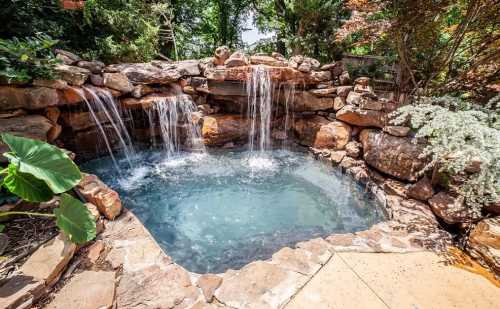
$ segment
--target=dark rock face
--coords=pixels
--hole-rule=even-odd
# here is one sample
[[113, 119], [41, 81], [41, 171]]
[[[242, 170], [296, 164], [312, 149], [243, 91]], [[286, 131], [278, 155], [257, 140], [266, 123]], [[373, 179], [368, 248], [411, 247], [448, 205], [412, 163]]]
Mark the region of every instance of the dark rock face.
[[423, 145], [413, 143], [411, 138], [396, 137], [380, 132], [379, 130], [365, 129], [360, 134], [360, 140], [363, 146], [365, 160], [369, 165], [382, 172], [390, 175], [402, 180], [412, 181], [417, 181], [419, 177], [419, 172], [423, 170], [428, 161], [420, 157], [423, 150]]
[[408, 192], [409, 197], [424, 201], [426, 201], [434, 195], [434, 191], [430, 180], [427, 176], [425, 176], [421, 179], [417, 182], [418, 183], [413, 184], [409, 187]]
[[221, 146], [230, 142], [240, 142], [247, 139], [249, 130], [249, 120], [239, 115], [213, 115], [211, 116], [207, 116], [203, 118], [203, 123], [202, 134], [205, 144], [211, 146]]
[[465, 222], [470, 222], [474, 219], [474, 215], [469, 211], [464, 203], [463, 197], [457, 197], [453, 196], [448, 193], [444, 192], [440, 192], [432, 197], [429, 201], [430, 206], [434, 213], [444, 221], [449, 224], [455, 224]]
[[334, 99], [330, 97], [319, 97], [310, 92], [305, 91], [295, 92], [293, 99], [293, 110], [297, 112], [310, 111], [315, 111], [332, 109], [334, 105]]

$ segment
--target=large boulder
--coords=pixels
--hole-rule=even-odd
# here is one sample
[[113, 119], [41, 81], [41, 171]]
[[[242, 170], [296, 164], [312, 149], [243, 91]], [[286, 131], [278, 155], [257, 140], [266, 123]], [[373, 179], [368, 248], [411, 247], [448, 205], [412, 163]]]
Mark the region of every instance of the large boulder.
[[110, 220], [114, 220], [118, 216], [119, 216], [122, 210], [122, 204], [119, 195], [100, 180], [97, 176], [89, 174], [84, 174], [82, 179], [75, 189], [89, 202], [95, 205], [103, 216]]
[[249, 127], [249, 120], [239, 115], [212, 115], [203, 117], [203, 121], [202, 134], [205, 144], [211, 146], [222, 146], [227, 143], [232, 142], [239, 142], [243, 141], [248, 137]]
[[55, 49], [56, 57], [64, 63], [70, 65], [77, 63], [77, 62], [82, 60], [79, 56], [71, 52], [65, 50], [59, 49]]
[[[50, 120], [40, 115], [28, 115], [14, 118], [1, 119], [0, 124], [0, 133], [4, 132], [13, 134], [19, 136], [35, 139], [43, 141], [47, 141], [49, 132], [54, 126], [50, 121]], [[2, 153], [8, 151], [8, 146], [1, 142], [0, 143], [0, 162], [5, 162], [5, 157], [1, 156]]]
[[498, 275], [500, 275], [500, 217], [495, 217], [482, 220], [476, 225], [470, 234], [467, 249], [471, 255], [491, 268]]
[[350, 140], [351, 132], [351, 127], [348, 125], [340, 121], [333, 121], [325, 125], [322, 125], [316, 135], [313, 147], [318, 148], [324, 148], [343, 149]]
[[105, 66], [105, 64], [99, 61], [79, 61], [77, 64], [77, 66], [88, 70], [92, 73], [95, 74], [100, 74]]
[[186, 60], [177, 62], [155, 61], [148, 63], [119, 64], [106, 67], [104, 71], [113, 73], [120, 72], [126, 75], [131, 82], [141, 84], [163, 84], [175, 82], [184, 76], [196, 76], [201, 74], [199, 66], [199, 61], [195, 60]]
[[355, 106], [350, 105], [346, 105], [336, 113], [336, 118], [352, 125], [364, 127], [372, 127], [383, 128], [385, 124], [386, 120], [386, 113], [381, 111], [369, 110], [363, 110]]
[[360, 140], [363, 146], [364, 158], [369, 165], [382, 172], [393, 176], [401, 180], [414, 181], [418, 180], [421, 172], [429, 161], [420, 157], [423, 151], [424, 145], [414, 143], [412, 139], [392, 136], [384, 133], [378, 130], [370, 129], [365, 129], [360, 134]]
[[60, 75], [61, 79], [65, 81], [69, 84], [75, 86], [82, 86], [87, 80], [91, 73], [90, 71], [84, 68], [62, 64], [56, 66], [55, 71]]
[[215, 50], [214, 61], [213, 61], [215, 65], [224, 65], [224, 62], [229, 58], [230, 54], [230, 49], [226, 46], [223, 46], [219, 47]]
[[248, 59], [244, 53], [240, 51], [237, 51], [230, 55], [230, 56], [224, 63], [225, 66], [229, 68], [233, 67], [237, 67], [244, 66], [248, 65], [249, 63]]
[[334, 99], [330, 97], [319, 97], [313, 93], [306, 91], [296, 91], [293, 97], [293, 112], [316, 111], [333, 109], [334, 105]]
[[24, 137], [45, 141], [47, 140], [47, 133], [52, 127], [52, 123], [46, 117], [39, 115], [28, 115], [19, 117], [4, 119], [0, 120], [0, 132], [5, 132]]
[[288, 65], [289, 64], [285, 61], [276, 59], [276, 58], [269, 56], [261, 55], [263, 56], [257, 55], [250, 57], [250, 63], [256, 65], [263, 65], [280, 67], [284, 67]]
[[460, 196], [454, 196], [446, 192], [440, 192], [428, 200], [428, 201], [432, 210], [435, 214], [438, 217], [448, 224], [456, 224], [466, 222], [470, 222], [477, 218], [467, 207], [464, 202], [464, 198]]
[[117, 90], [123, 93], [127, 93], [132, 92], [134, 88], [132, 84], [127, 77], [127, 76], [121, 73], [104, 73], [103, 76], [103, 83], [106, 87]]
[[343, 149], [350, 139], [351, 127], [348, 125], [339, 121], [330, 121], [323, 117], [315, 115], [310, 117], [297, 119], [294, 124], [294, 128], [297, 136], [301, 144], [313, 147], [318, 149], [322, 149], [326, 148], [331, 149]]
[[0, 110], [8, 110], [21, 108], [33, 110], [36, 109], [41, 109], [50, 106], [58, 105], [59, 101], [58, 93], [56, 89], [44, 87], [30, 87], [24, 88], [8, 86], [0, 86]]

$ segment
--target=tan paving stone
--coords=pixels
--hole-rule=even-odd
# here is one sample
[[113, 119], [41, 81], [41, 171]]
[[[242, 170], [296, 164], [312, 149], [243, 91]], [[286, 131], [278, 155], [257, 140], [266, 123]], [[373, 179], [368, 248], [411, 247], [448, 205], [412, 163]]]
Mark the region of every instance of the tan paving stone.
[[95, 271], [86, 271], [76, 275], [56, 294], [54, 299], [47, 307], [47, 309], [62, 309], [75, 308], [82, 309], [111, 308], [113, 304], [115, 292], [115, 272]]
[[480, 309], [498, 308], [500, 296], [500, 289], [483, 277], [463, 270], [453, 266], [446, 266], [441, 258], [431, 252], [418, 252], [402, 254], [398, 253], [366, 253], [344, 252], [335, 254], [332, 258], [300, 292], [296, 294], [292, 300], [285, 308], [289, 309], [308, 308], [320, 309], [325, 308], [356, 308], [363, 309], [382, 308], [437, 309], [449, 308]]
[[316, 275], [290, 302], [285, 308], [290, 309], [304, 309], [308, 308], [321, 309], [328, 309], [355, 308], [360, 309], [364, 308], [369, 309], [388, 309], [383, 303], [343, 262], [338, 256], [334, 255], [330, 260]]

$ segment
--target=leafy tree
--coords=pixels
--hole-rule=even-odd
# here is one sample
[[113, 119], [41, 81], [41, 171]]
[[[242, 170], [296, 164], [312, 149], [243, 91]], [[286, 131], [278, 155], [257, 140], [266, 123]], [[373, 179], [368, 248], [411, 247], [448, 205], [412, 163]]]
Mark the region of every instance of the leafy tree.
[[82, 177], [78, 168], [65, 152], [54, 146], [46, 143], [5, 133], [1, 133], [3, 141], [11, 150], [3, 155], [8, 158], [9, 164], [6, 168], [0, 171], [1, 180], [0, 185], [21, 198], [30, 202], [44, 202], [53, 198], [54, 194], [61, 194], [59, 207], [54, 210], [54, 214], [18, 211], [0, 212], [0, 217], [11, 215], [27, 215], [34, 216], [55, 217], [57, 226], [75, 243], [84, 243], [94, 238], [96, 234], [96, 226], [95, 221], [89, 210], [78, 200], [66, 193], [79, 183]]
[[94, 36], [96, 50], [95, 56], [110, 62], [126, 61], [130, 62], [135, 61], [149, 61], [156, 57], [159, 51], [159, 32], [161, 23], [160, 21], [161, 13], [167, 11], [168, 7], [166, 3], [158, 2], [147, 2], [139, 0], [86, 0], [83, 14], [86, 25], [91, 28]]
[[225, 45], [233, 49], [243, 48], [243, 44], [241, 40], [241, 33], [243, 29], [243, 22], [248, 16], [248, 12], [249, 0], [212, 0], [208, 1], [192, 0], [181, 1], [173, 0], [171, 4], [173, 18], [172, 20], [174, 27], [180, 55], [184, 58], [198, 58], [213, 55], [214, 49], [219, 46]]
[[401, 80], [400, 85], [404, 91], [420, 89], [431, 90], [435, 93], [441, 94], [453, 91], [468, 91], [477, 98], [488, 99], [488, 87], [500, 78], [498, 67], [499, 56], [498, 49], [500, 42], [500, 19], [497, 14], [500, 9], [500, 2], [493, 0], [462, 0], [458, 1], [444, 0], [383, 0], [379, 1], [357, 0], [349, 0], [345, 6], [352, 11], [351, 18], [343, 26], [337, 37], [338, 41], [347, 42], [351, 48], [370, 45], [380, 47], [377, 52], [384, 54], [395, 53], [401, 66]]
[[84, 11], [78, 10], [63, 10], [59, 0], [28, 0], [24, 1], [8, 0], [0, 12], [0, 17], [6, 21], [6, 25], [0, 29], [0, 37], [5, 38], [34, 36], [40, 33], [44, 33], [59, 40], [61, 47], [66, 48], [91, 58], [100, 58], [108, 62], [127, 61], [147, 61], [156, 57], [159, 52], [161, 40], [160, 29], [163, 24], [165, 16], [169, 9], [167, 0], [148, 1], [136, 0], [86, 0]]
[[261, 31], [272, 31], [276, 33], [276, 49], [281, 53], [286, 55], [303, 54], [325, 61], [329, 61], [336, 58], [339, 58], [342, 52], [342, 45], [335, 42], [335, 35], [337, 30], [341, 25], [341, 20], [347, 16], [346, 12], [343, 8], [341, 0], [304, 0], [300, 1], [290, 0], [267, 0], [265, 1], [252, 1], [253, 7], [257, 13], [256, 18], [256, 23]]

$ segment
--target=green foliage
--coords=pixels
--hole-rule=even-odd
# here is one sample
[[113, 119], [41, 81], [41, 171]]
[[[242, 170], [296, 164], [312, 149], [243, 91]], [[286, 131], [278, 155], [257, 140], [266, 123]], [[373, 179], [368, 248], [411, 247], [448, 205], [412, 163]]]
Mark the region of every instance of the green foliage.
[[[474, 211], [479, 213], [483, 205], [498, 201], [500, 197], [500, 110], [486, 110], [452, 97], [440, 97], [438, 98], [425, 98], [418, 100], [415, 105], [409, 105], [399, 108], [395, 113], [396, 118], [392, 122], [396, 124], [402, 124], [409, 120], [411, 127], [417, 130], [416, 137], [421, 138], [426, 138], [428, 142], [424, 155], [431, 155], [432, 161], [427, 168], [438, 167], [449, 175], [461, 175], [465, 181], [456, 188], [451, 188], [464, 196], [467, 204]], [[491, 101], [500, 101], [500, 95]], [[474, 164], [480, 164], [480, 169], [474, 168]]]
[[318, 59], [325, 62], [340, 58], [342, 53], [342, 45], [335, 43], [335, 37], [336, 31], [341, 25], [341, 20], [348, 16], [342, 5], [344, 1], [336, 0], [301, 0], [299, 1], [271, 0], [254, 2], [257, 11], [256, 24], [261, 31], [271, 31], [277, 33], [276, 42], [278, 51], [286, 55], [299, 54], [307, 55]]
[[214, 49], [224, 44], [234, 50], [243, 48], [243, 44], [240, 35], [244, 27], [244, 21], [248, 16], [251, 1], [247, 0], [212, 0], [208, 1], [194, 0], [182, 0], [184, 1], [173, 0], [171, 3], [174, 27], [177, 41], [177, 50], [181, 58], [201, 58], [213, 55]]
[[9, 146], [11, 152], [3, 153], [10, 161], [9, 166], [0, 172], [1, 179], [0, 185], [25, 200], [32, 202], [41, 202], [51, 200], [55, 194], [62, 193], [59, 208], [55, 209], [54, 215], [42, 213], [24, 212], [0, 212], [0, 217], [12, 214], [19, 214], [41, 216], [55, 216], [57, 226], [73, 241], [77, 243], [83, 243], [94, 238], [96, 234], [96, 227], [94, 219], [89, 211], [82, 203], [63, 192], [70, 190], [83, 178], [78, 168], [65, 152], [55, 146], [39, 141], [3, 133], [1, 137], [4, 143]]
[[34, 202], [43, 202], [48, 201], [54, 196], [51, 190], [43, 180], [40, 180], [30, 174], [20, 172], [17, 165], [11, 163], [8, 167], [8, 173], [5, 177], [3, 181], [3, 186], [9, 190], [12, 193], [18, 196], [27, 201]]
[[467, 93], [484, 102], [489, 98], [489, 86], [496, 83], [500, 77], [500, 73], [498, 69], [500, 36], [498, 13], [500, 9], [500, 2], [495, 0], [463, 0], [459, 1], [443, 0], [405, 0], [395, 1], [387, 0], [371, 1], [345, 0], [346, 6], [352, 11], [351, 18], [344, 23], [338, 37], [353, 51], [369, 50], [370, 54], [389, 55], [397, 54], [400, 67], [400, 88], [404, 91], [415, 91], [422, 87], [428, 94], [441, 95], [451, 92]]
[[59, 47], [71, 50], [88, 58], [100, 58], [105, 61], [114, 62], [126, 61], [135, 62], [151, 60], [157, 56], [161, 37], [159, 30], [162, 25], [162, 14], [168, 10], [168, 0], [143, 1], [139, 0], [86, 0], [84, 10], [66, 10], [62, 8], [60, 0], [7, 0], [0, 11], [0, 18], [6, 22], [5, 27], [0, 27], [0, 37], [6, 38], [34, 36], [38, 33], [45, 33], [59, 40]]
[[377, 60], [370, 64], [366, 64], [355, 66], [348, 64], [347, 64], [346, 68], [352, 78], [355, 78], [363, 76], [374, 78], [383, 78], [384, 76], [384, 72], [382, 68], [383, 66], [383, 62], [378, 60]]
[[63, 195], [62, 193], [59, 207], [54, 210], [54, 213], [56, 217], [56, 223], [59, 228], [64, 231], [71, 241], [80, 244], [85, 243], [95, 238], [96, 234], [96, 224], [92, 215], [86, 207], [78, 200], [65, 193]]
[[168, 7], [164, 4], [160, 5], [138, 0], [86, 0], [83, 14], [85, 23], [93, 30], [95, 37], [96, 56], [104, 60], [112, 62], [126, 61], [130, 62], [137, 61], [150, 61], [157, 55], [159, 46], [159, 39], [160, 21], [159, 13], [166, 11]]
[[81, 180], [82, 176], [78, 168], [65, 152], [54, 146], [44, 142], [4, 133], [1, 135], [3, 140], [12, 151], [4, 154], [9, 160], [20, 172], [30, 174], [39, 179], [44, 181], [53, 192], [57, 194], [68, 191], [76, 185]]
[[54, 79], [56, 76], [54, 69], [58, 61], [52, 52], [52, 48], [56, 45], [58, 41], [52, 39], [46, 35], [40, 34], [34, 37], [28, 37], [24, 39], [19, 39], [15, 37], [9, 40], [5, 39], [0, 39], [0, 78], [4, 78], [8, 82], [28, 82], [35, 78]]

